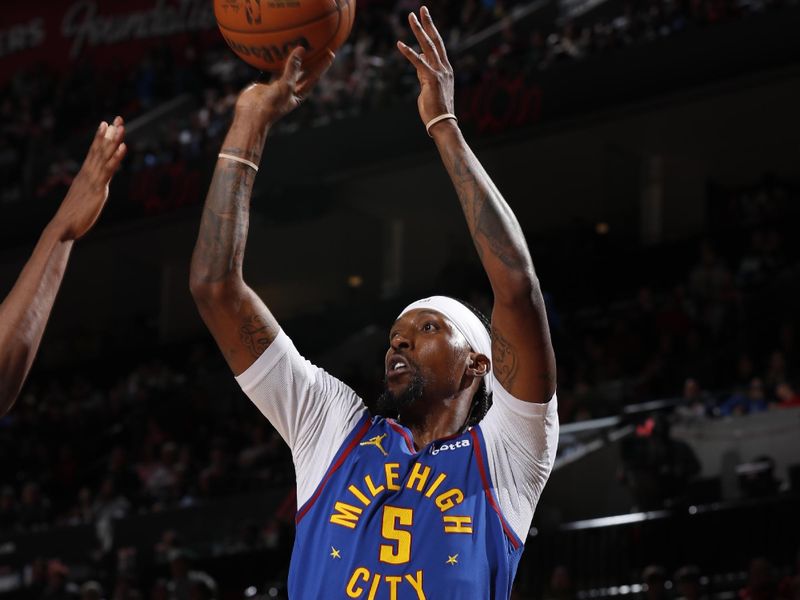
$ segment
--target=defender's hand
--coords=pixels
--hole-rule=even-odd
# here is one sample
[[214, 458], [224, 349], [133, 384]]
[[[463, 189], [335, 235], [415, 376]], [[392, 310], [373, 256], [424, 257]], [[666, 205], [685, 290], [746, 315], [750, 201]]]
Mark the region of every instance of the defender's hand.
[[53, 220], [53, 224], [60, 233], [61, 239], [65, 241], [78, 239], [87, 233], [97, 220], [105, 205], [109, 191], [109, 184], [126, 152], [126, 146], [123, 142], [124, 134], [123, 119], [118, 115], [110, 126], [104, 121], [99, 127], [82, 166], [72, 183]]
[[282, 75], [268, 83], [257, 82], [250, 85], [240, 93], [235, 106], [235, 118], [246, 119], [255, 127], [266, 128], [296, 108], [310, 93], [316, 83], [332, 64], [335, 56], [331, 50], [303, 70], [304, 47], [296, 47], [287, 58]]
[[431, 119], [446, 113], [454, 113], [454, 78], [452, 66], [450, 65], [442, 38], [435, 26], [427, 7], [423, 6], [420, 11], [421, 21], [413, 12], [409, 14], [409, 23], [422, 52], [418, 53], [400, 41], [397, 44], [399, 50], [415, 68], [421, 87], [418, 103], [419, 112], [423, 123], [427, 124]]

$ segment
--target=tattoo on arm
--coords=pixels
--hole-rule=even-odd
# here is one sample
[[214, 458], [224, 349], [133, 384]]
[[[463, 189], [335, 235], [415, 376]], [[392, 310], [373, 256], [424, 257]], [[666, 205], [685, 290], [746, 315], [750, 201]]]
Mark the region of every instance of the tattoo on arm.
[[194, 255], [193, 270], [203, 283], [214, 283], [222, 281], [233, 274], [241, 273], [249, 222], [249, 200], [255, 174], [250, 168], [242, 164], [231, 161], [217, 169], [213, 178], [203, 212], [200, 230]]
[[257, 358], [265, 351], [277, 334], [273, 329], [266, 321], [262, 315], [254, 314], [245, 318], [240, 329], [240, 338], [245, 347], [247, 348], [253, 357]]
[[482, 260], [488, 252], [507, 267], [514, 270], [524, 269], [529, 261], [522, 233], [513, 214], [497, 191], [475, 158], [457, 150], [447, 156], [447, 165], [451, 173], [456, 190], [478, 253]]
[[492, 327], [491, 331], [492, 337], [492, 367], [495, 377], [505, 389], [510, 389], [516, 377], [518, 369], [518, 362], [516, 350], [512, 344], [503, 336], [497, 328]]

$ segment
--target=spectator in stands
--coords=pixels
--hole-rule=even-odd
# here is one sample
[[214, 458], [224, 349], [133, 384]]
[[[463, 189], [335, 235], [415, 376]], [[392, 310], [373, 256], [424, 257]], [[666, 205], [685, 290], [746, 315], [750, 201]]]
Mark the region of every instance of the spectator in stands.
[[175, 470], [175, 466], [178, 450], [176, 444], [172, 442], [166, 442], [161, 447], [160, 458], [149, 471], [145, 484], [146, 491], [157, 503], [162, 504], [174, 496], [174, 492], [178, 481]]
[[790, 320], [786, 320], [780, 324], [778, 336], [780, 351], [784, 354], [789, 370], [790, 377], [800, 376], [800, 349], [797, 345], [795, 332], [797, 327], [794, 322]]
[[114, 590], [112, 594], [111, 600], [142, 600], [143, 597], [139, 589], [135, 579], [127, 575], [123, 575], [118, 577], [115, 583]]
[[78, 594], [74, 584], [70, 584], [68, 580], [69, 570], [65, 564], [55, 559], [48, 562], [47, 567], [47, 584], [42, 595], [42, 600], [76, 600]]
[[750, 354], [743, 351], [738, 358], [736, 364], [735, 380], [731, 382], [735, 387], [747, 387], [756, 375], [754, 362]]
[[260, 466], [271, 461], [277, 452], [279, 442], [274, 436], [270, 436], [269, 431], [262, 421], [254, 424], [249, 428], [251, 441], [249, 445], [241, 450], [238, 457], [239, 466], [245, 471], [254, 471]]
[[223, 446], [222, 440], [218, 440], [210, 453], [210, 464], [200, 473], [199, 484], [199, 489], [201, 494], [207, 496], [217, 496], [229, 491], [232, 487], [233, 481], [228, 464], [227, 454]]
[[776, 350], [770, 355], [765, 376], [765, 382], [768, 389], [775, 390], [776, 386], [787, 379], [787, 367], [785, 358], [782, 352]]
[[645, 600], [666, 600], [668, 597], [666, 586], [666, 570], [661, 565], [649, 565], [642, 571], [642, 579], [644, 590], [644, 596]]
[[790, 382], [782, 381], [776, 388], [776, 397], [778, 401], [778, 406], [783, 408], [800, 407], [800, 394], [796, 391], [794, 386]]
[[701, 245], [700, 260], [692, 270], [689, 277], [689, 283], [690, 291], [699, 303], [700, 313], [704, 322], [716, 336], [720, 334], [728, 316], [728, 306], [734, 295], [733, 278], [727, 266], [717, 255], [713, 247], [708, 241]]
[[766, 558], [761, 557], [753, 559], [750, 563], [748, 571], [748, 582], [746, 586], [739, 591], [739, 600], [774, 600], [777, 596], [777, 588], [773, 566]]
[[769, 405], [763, 380], [757, 377], [751, 380], [746, 394], [740, 391], [735, 393], [730, 397], [721, 405], [719, 410], [721, 415], [725, 416], [736, 415], [744, 415], [762, 412], [768, 409]]
[[676, 573], [674, 578], [677, 590], [677, 600], [701, 600], [707, 597], [702, 590], [700, 578], [700, 571], [698, 567], [694, 565], [687, 565], [680, 568]]
[[154, 549], [155, 560], [159, 563], [168, 562], [172, 552], [181, 548], [182, 544], [182, 540], [177, 531], [169, 529], [162, 532], [160, 540], [155, 544]]
[[51, 516], [50, 511], [50, 503], [49, 499], [43, 496], [40, 487], [36, 482], [30, 481], [25, 484], [22, 489], [17, 515], [19, 527], [26, 530], [41, 528], [48, 524]]
[[70, 509], [64, 521], [68, 525], [79, 525], [92, 523], [94, 520], [94, 501], [92, 497], [92, 493], [88, 486], [83, 486], [78, 493], [78, 503]]
[[113, 521], [127, 515], [131, 508], [130, 501], [115, 490], [113, 480], [107, 478], [102, 482], [93, 510], [95, 520], [96, 532], [102, 551], [109, 551], [113, 546]]
[[88, 581], [80, 586], [80, 600], [103, 600], [104, 596], [103, 593], [103, 589], [99, 582], [95, 581]]
[[708, 413], [710, 407], [713, 400], [710, 395], [701, 388], [697, 380], [690, 377], [685, 380], [681, 403], [677, 408], [678, 415], [686, 419], [696, 419], [705, 417]]
[[671, 438], [669, 422], [664, 415], [647, 418], [636, 430], [636, 434], [623, 440], [621, 448], [623, 465], [622, 478], [630, 487], [638, 510], [649, 510], [663, 508], [666, 504], [671, 505], [683, 500], [689, 483], [700, 471], [700, 464], [690, 446], [684, 442]]
[[204, 598], [213, 598], [216, 594], [217, 585], [213, 578], [205, 572], [190, 569], [189, 559], [186, 550], [174, 549], [169, 556], [169, 561], [171, 577], [167, 585], [171, 600], [186, 600]]
[[561, 565], [554, 568], [550, 580], [548, 589], [545, 595], [545, 600], [572, 600], [575, 596], [572, 582], [569, 571], [566, 566]]

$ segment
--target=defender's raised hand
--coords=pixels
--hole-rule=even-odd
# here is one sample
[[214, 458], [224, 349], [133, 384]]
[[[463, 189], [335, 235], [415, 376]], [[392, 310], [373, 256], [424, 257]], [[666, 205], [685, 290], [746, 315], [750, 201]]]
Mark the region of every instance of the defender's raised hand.
[[398, 49], [415, 68], [421, 87], [418, 103], [419, 112], [423, 123], [427, 124], [434, 118], [454, 111], [454, 80], [453, 69], [449, 62], [443, 40], [434, 24], [428, 8], [423, 6], [420, 11], [420, 17], [413, 13], [409, 13], [409, 23], [421, 50], [420, 54], [402, 42], [397, 42]]
[[97, 220], [107, 200], [110, 182], [126, 152], [122, 117], [116, 117], [111, 126], [105, 122], [100, 123], [83, 165], [73, 181], [56, 214], [41, 235], [33, 252], [8, 295], [0, 304], [0, 417], [8, 411], [16, 400], [33, 362], [66, 268], [73, 241], [85, 235]]
[[299, 106], [310, 93], [314, 86], [331, 65], [335, 56], [333, 52], [329, 51], [304, 69], [303, 62], [305, 51], [303, 47], [297, 47], [291, 53], [285, 64], [284, 70], [281, 76], [267, 83], [257, 82], [250, 85], [241, 92], [235, 106], [235, 116], [254, 120], [254, 127], [268, 127], [275, 122]]
[[80, 238], [88, 232], [97, 220], [105, 205], [109, 191], [109, 183], [117, 170], [126, 152], [126, 146], [123, 141], [125, 131], [122, 117], [117, 116], [111, 126], [102, 121], [98, 128], [83, 165], [73, 181], [65, 198], [55, 216], [53, 222], [59, 229], [62, 241], [75, 240]]

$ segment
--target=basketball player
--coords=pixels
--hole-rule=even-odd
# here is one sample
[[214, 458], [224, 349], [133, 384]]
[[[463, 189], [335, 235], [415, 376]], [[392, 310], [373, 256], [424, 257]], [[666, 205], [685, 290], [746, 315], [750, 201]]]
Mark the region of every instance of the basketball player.
[[102, 122], [98, 128], [83, 165], [73, 181], [55, 216], [46, 227], [14, 286], [0, 306], [0, 416], [6, 414], [13, 404], [31, 367], [64, 274], [73, 243], [89, 231], [99, 216], [107, 200], [110, 182], [126, 152], [123, 119], [117, 116], [112, 125]]
[[233, 123], [220, 153], [206, 202], [191, 268], [191, 287], [200, 312], [244, 391], [276, 428], [291, 449], [297, 477], [297, 532], [289, 578], [289, 594], [295, 600], [327, 598], [398, 599], [507, 599], [539, 495], [549, 475], [556, 454], [558, 426], [555, 393], [555, 364], [540, 287], [519, 223], [461, 135], [453, 111], [453, 75], [442, 40], [426, 9], [409, 17], [422, 53], [398, 43], [399, 50], [416, 69], [421, 85], [418, 108], [455, 187], [467, 224], [495, 295], [490, 329], [469, 307], [452, 298], [436, 296], [413, 303], [391, 325], [385, 362], [385, 390], [379, 405], [397, 418], [372, 417], [351, 388], [304, 359], [264, 304], [241, 278], [252, 186], [270, 126], [298, 104], [320, 73], [301, 74], [302, 49], [294, 52], [281, 78], [270, 85], [252, 84], [238, 98]]

